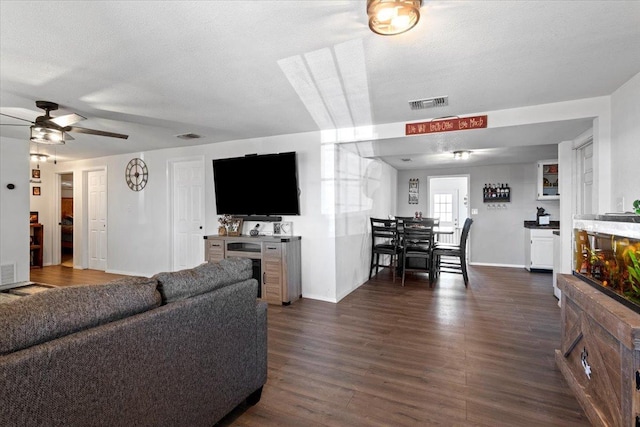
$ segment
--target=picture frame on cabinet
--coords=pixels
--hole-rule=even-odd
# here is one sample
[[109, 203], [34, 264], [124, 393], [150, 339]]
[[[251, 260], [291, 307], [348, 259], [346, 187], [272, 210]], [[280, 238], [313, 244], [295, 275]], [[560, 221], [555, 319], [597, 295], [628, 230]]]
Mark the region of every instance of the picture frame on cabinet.
[[30, 211], [30, 224], [37, 224], [39, 221], [39, 215], [37, 211]]
[[227, 226], [228, 232], [228, 236], [240, 236], [242, 232], [243, 219], [239, 218], [232, 218], [229, 223], [228, 228]]
[[292, 233], [293, 223], [290, 221], [284, 221], [280, 222], [274, 222], [273, 225], [273, 235], [276, 236], [291, 236], [294, 234]]

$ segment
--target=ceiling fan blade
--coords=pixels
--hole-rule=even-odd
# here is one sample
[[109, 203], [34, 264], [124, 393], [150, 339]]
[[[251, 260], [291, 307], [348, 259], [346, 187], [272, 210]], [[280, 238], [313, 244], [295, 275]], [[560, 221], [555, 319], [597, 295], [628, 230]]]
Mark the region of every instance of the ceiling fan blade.
[[19, 126], [24, 127], [29, 126], [31, 125], [25, 124], [10, 124], [0, 123], [1, 126]]
[[18, 117], [2, 113], [0, 113], [0, 115], [16, 119], [23, 121], [29, 122], [30, 123], [35, 123], [27, 119], [25, 119]]
[[74, 132], [104, 136], [124, 139], [128, 139], [128, 135], [121, 134], [110, 132], [91, 129], [76, 127], [70, 127], [65, 129], [65, 131]]
[[87, 119], [82, 116], [75, 113], [64, 115], [49, 119], [48, 122], [51, 122], [61, 127], [66, 127], [78, 122]]

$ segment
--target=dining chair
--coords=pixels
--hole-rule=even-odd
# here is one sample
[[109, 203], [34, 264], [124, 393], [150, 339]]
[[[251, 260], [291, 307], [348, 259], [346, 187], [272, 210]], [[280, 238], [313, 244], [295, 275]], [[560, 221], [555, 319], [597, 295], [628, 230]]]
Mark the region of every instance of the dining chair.
[[[397, 226], [397, 221], [389, 219], [376, 218], [370, 217], [372, 237], [370, 270], [369, 279], [371, 279], [374, 267], [377, 275], [379, 267], [386, 267], [391, 268], [394, 282], [395, 282], [396, 272], [398, 264], [398, 259], [402, 252]], [[389, 264], [380, 264], [380, 255], [389, 256]]]
[[[402, 286], [404, 286], [405, 280], [406, 271], [416, 271], [429, 272], [431, 268], [431, 253], [434, 241], [433, 226], [433, 221], [414, 219], [409, 219], [404, 221], [404, 225], [402, 231]], [[424, 267], [410, 264], [412, 259], [419, 259], [424, 261]]]
[[397, 227], [399, 232], [401, 234], [405, 219], [406, 220], [410, 220], [414, 219], [414, 217], [406, 216], [395, 216], [394, 218], [397, 222]]
[[442, 272], [448, 272], [462, 274], [466, 288], [468, 285], [468, 276], [466, 254], [466, 250], [468, 238], [471, 226], [473, 222], [472, 218], [467, 218], [464, 223], [459, 244], [445, 244], [439, 243], [434, 246], [432, 253], [431, 263], [433, 267], [430, 272], [430, 285], [432, 285], [436, 277]]

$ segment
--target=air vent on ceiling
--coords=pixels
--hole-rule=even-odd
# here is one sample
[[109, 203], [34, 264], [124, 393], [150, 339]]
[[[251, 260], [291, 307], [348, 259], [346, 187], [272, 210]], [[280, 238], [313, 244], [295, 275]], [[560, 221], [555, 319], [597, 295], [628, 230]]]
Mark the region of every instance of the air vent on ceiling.
[[410, 162], [413, 160], [409, 158], [402, 158], [401, 161], [404, 162]]
[[439, 96], [441, 97], [436, 97], [424, 99], [409, 101], [409, 103], [411, 110], [419, 110], [429, 108], [439, 107], [443, 107], [448, 105], [448, 96]]
[[201, 136], [197, 134], [193, 133], [184, 133], [186, 134], [176, 135], [177, 139], [178, 138], [186, 140], [201, 138]]

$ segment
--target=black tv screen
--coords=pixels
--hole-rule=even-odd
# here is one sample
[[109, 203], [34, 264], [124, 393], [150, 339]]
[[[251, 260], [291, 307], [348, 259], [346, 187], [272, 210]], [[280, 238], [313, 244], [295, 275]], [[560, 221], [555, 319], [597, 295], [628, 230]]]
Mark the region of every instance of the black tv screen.
[[243, 157], [220, 159], [213, 159], [213, 168], [216, 208], [218, 215], [226, 214], [235, 215], [300, 215], [299, 203], [296, 160], [296, 152], [283, 153], [264, 155], [251, 155]]

